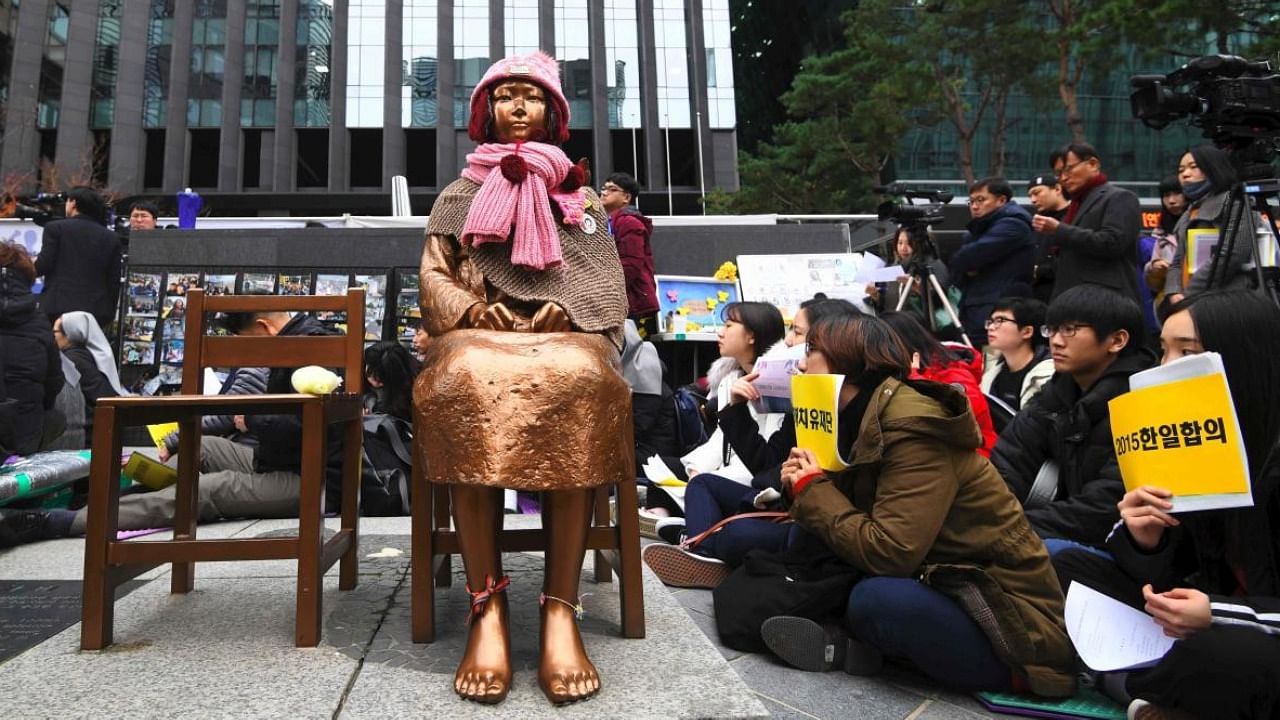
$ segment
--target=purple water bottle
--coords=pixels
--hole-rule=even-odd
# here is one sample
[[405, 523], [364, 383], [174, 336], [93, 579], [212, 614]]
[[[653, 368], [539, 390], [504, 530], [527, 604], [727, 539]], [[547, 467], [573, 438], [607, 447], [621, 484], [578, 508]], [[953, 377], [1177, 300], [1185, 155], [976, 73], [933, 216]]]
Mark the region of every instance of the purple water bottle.
[[195, 228], [197, 216], [202, 206], [201, 196], [187, 187], [183, 192], [177, 193], [177, 202], [179, 221], [179, 228], [190, 229]]

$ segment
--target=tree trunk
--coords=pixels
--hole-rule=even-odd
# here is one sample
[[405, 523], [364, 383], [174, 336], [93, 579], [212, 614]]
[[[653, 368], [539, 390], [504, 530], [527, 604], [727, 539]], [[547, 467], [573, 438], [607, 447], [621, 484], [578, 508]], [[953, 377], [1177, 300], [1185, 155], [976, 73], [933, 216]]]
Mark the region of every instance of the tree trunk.
[[1073, 66], [1070, 55], [1070, 41], [1064, 38], [1059, 41], [1059, 92], [1065, 112], [1066, 124], [1071, 134], [1073, 144], [1086, 142], [1084, 123], [1079, 111], [1077, 91], [1083, 68], [1082, 62], [1077, 59]]
[[991, 141], [991, 155], [989, 161], [989, 175], [995, 177], [1003, 177], [1005, 173], [1007, 134], [1009, 125], [1007, 119], [1007, 103], [1011, 88], [1011, 84], [1003, 84], [997, 93], [993, 109], [993, 120], [994, 124]]

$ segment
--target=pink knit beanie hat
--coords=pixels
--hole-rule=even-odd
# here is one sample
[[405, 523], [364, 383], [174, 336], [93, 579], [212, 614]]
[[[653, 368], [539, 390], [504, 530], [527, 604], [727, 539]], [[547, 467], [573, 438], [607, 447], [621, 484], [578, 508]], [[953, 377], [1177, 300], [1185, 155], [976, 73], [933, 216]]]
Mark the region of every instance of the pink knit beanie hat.
[[495, 63], [488, 69], [471, 96], [471, 110], [468, 128], [469, 137], [479, 143], [491, 141], [485, 130], [489, 120], [489, 90], [504, 80], [520, 80], [537, 84], [546, 92], [551, 101], [555, 116], [555, 121], [548, 115], [548, 141], [558, 145], [569, 139], [569, 107], [561, 87], [558, 64], [555, 59], [542, 52], [535, 52], [528, 55], [508, 57]]

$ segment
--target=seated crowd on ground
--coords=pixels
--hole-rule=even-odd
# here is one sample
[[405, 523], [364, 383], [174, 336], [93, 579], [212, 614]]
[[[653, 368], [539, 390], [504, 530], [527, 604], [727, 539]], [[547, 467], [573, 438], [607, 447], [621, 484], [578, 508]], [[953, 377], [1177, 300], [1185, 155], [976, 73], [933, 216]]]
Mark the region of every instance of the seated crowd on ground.
[[[668, 586], [714, 589], [750, 575], [770, 557], [787, 566], [816, 547], [848, 580], [820, 612], [769, 614], [753, 642], [799, 669], [876, 673], [886, 660], [906, 664], [949, 688], [1071, 696], [1083, 670], [1066, 631], [1063, 596], [1074, 579], [1148, 612], [1179, 643], [1151, 668], [1125, 673], [1092, 673], [1090, 681], [1139, 717], [1272, 717], [1280, 714], [1280, 462], [1274, 450], [1280, 438], [1280, 308], [1251, 287], [1251, 258], [1239, 252], [1223, 259], [1218, 277], [1185, 267], [1188, 228], [1215, 227], [1234, 174], [1214, 147], [1194, 147], [1180, 158], [1177, 179], [1163, 182], [1161, 227], [1139, 240], [1136, 197], [1108, 183], [1097, 151], [1079, 143], [1052, 154], [1053, 171], [1030, 183], [1036, 216], [1011, 203], [1013, 190], [1003, 178], [985, 178], [970, 187], [971, 224], [949, 265], [933, 255], [927, 227], [905, 225], [894, 234], [893, 256], [914, 276], [867, 289], [875, 316], [846, 301], [819, 297], [804, 303], [789, 321], [769, 303], [742, 301], [722, 307], [717, 359], [706, 376], [705, 439], [690, 448], [670, 377], [634, 317], [626, 327], [621, 369], [633, 391], [636, 467], [657, 456], [676, 482], [646, 485], [642, 516], [662, 541], [645, 547], [644, 560]], [[1222, 354], [1251, 470], [1252, 508], [1172, 515], [1169, 492], [1156, 485], [1126, 491], [1112, 439], [1109, 402], [1128, 391], [1130, 376], [1157, 365], [1157, 340], [1164, 362], [1210, 350]], [[31, 291], [37, 269], [22, 250], [0, 243], [0, 322], [5, 400], [0, 406], [0, 457], [47, 449], [70, 427], [91, 428], [98, 399], [124, 394], [109, 343], [93, 313], [70, 310], [51, 319], [38, 312]], [[294, 517], [298, 511], [300, 427], [293, 416], [209, 416], [202, 423], [199, 519]], [[841, 374], [835, 443], [846, 469], [824, 472], [811, 450], [799, 448], [792, 414], [760, 411], [756, 365], [761, 359], [790, 352], [805, 374]], [[411, 422], [416, 357], [396, 342], [372, 345], [365, 355], [366, 411]], [[0, 546], [84, 534], [84, 510], [0, 510]], [[312, 335], [332, 332], [310, 316], [265, 312], [227, 317], [226, 330], [241, 335]], [[120, 529], [159, 528], [173, 522], [173, 488], [121, 497]], [[288, 370], [233, 368], [219, 391], [224, 394], [289, 392]], [[938, 309], [918, 274], [926, 270], [958, 305], [959, 324]], [[746, 598], [716, 594], [716, 614], [744, 613]], [[166, 437], [159, 459], [174, 465], [177, 434]], [[336, 473], [341, 443], [330, 442], [329, 472]], [[69, 393], [76, 418], [59, 408]], [[332, 481], [325, 505], [338, 507]]]

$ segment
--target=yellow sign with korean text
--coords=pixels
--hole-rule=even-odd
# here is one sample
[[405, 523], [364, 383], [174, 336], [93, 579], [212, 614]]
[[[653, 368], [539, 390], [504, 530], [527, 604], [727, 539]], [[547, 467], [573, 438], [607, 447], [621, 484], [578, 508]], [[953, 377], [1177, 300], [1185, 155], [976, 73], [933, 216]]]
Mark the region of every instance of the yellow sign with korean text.
[[1134, 390], [1109, 401], [1110, 419], [1114, 446], [1126, 490], [1146, 485], [1164, 488], [1173, 493], [1174, 511], [1246, 506], [1252, 504], [1251, 487], [1243, 441], [1225, 375], [1221, 371], [1165, 382]]
[[791, 377], [792, 411], [798, 447], [812, 451], [816, 455], [820, 468], [830, 471], [838, 471], [847, 468], [849, 464], [841, 457], [837, 446], [839, 393], [844, 381], [844, 375], [801, 374]]

